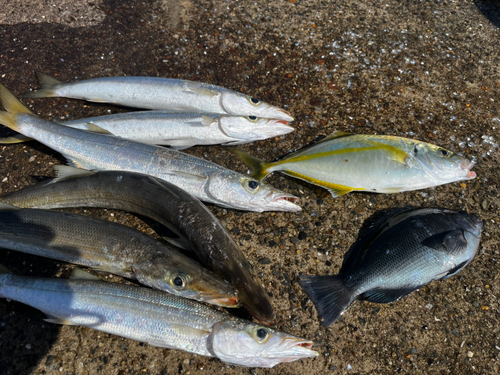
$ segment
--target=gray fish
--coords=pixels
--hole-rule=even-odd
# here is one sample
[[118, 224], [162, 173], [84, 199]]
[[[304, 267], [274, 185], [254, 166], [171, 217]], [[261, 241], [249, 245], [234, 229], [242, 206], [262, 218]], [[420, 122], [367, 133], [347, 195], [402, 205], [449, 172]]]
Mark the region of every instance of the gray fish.
[[229, 208], [263, 212], [269, 210], [300, 211], [300, 207], [294, 203], [297, 198], [256, 180], [213, 163], [182, 152], [158, 146], [145, 144], [109, 135], [90, 132], [71, 128], [41, 119], [35, 116], [2, 85], [0, 85], [0, 100], [7, 112], [0, 111], [0, 123], [26, 136], [34, 139], [63, 154], [73, 166], [90, 170], [122, 170], [143, 173], [160, 178], [180, 187], [201, 200]]
[[458, 273], [474, 258], [479, 246], [483, 223], [476, 215], [442, 209], [419, 208], [396, 210], [380, 218], [366, 234], [362, 241], [358, 241], [346, 254], [344, 262], [338, 275], [328, 276], [301, 276], [300, 283], [315, 305], [325, 326], [332, 324], [357, 297], [376, 303], [388, 303], [393, 302], [435, 280], [445, 279]]
[[294, 120], [287, 111], [268, 104], [257, 99], [219, 86], [193, 81], [153, 77], [109, 77], [97, 78], [70, 83], [63, 83], [43, 73], [36, 72], [38, 81], [44, 88], [22, 95], [26, 97], [34, 98], [47, 97], [66, 97], [104, 103], [113, 103], [130, 107], [161, 110], [172, 112], [191, 112], [229, 115], [250, 116], [288, 121]]
[[238, 297], [245, 307], [257, 320], [271, 325], [275, 323], [275, 313], [267, 294], [259, 282], [255, 280], [253, 269], [230, 235], [215, 216], [200, 201], [176, 186], [153, 177], [137, 173], [118, 171], [106, 171], [92, 172], [65, 166], [55, 166], [59, 177], [51, 181], [31, 186], [1, 198], [1, 202], [21, 207], [52, 208], [77, 207], [101, 207], [119, 209], [143, 215], [159, 222], [187, 240], [203, 265], [222, 277], [230, 280], [238, 292]]
[[224, 311], [220, 311], [204, 304], [151, 289], [90, 279], [88, 275], [78, 276], [84, 280], [68, 280], [30, 277], [10, 274], [6, 268], [0, 265], [0, 297], [12, 299], [36, 308], [48, 315], [48, 322], [83, 326], [150, 344], [154, 346], [172, 349], [178, 349], [210, 357], [215, 357], [225, 362], [243, 366], [258, 367], [272, 367], [280, 363], [311, 357], [315, 357], [319, 354], [311, 349], [313, 342], [234, 317]]
[[162, 243], [132, 228], [108, 221], [72, 213], [37, 209], [22, 209], [0, 202], [0, 247], [57, 260], [83, 265], [99, 271], [107, 272], [137, 280], [145, 285], [184, 297], [226, 307], [239, 307], [238, 299], [232, 286], [171, 246]]

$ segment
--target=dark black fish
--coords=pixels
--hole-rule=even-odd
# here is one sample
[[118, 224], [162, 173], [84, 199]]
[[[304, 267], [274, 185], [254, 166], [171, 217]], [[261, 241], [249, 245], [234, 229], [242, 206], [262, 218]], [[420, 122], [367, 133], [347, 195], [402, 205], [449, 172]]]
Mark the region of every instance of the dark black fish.
[[442, 209], [423, 208], [395, 210], [379, 219], [370, 229], [363, 241], [359, 241], [347, 252], [339, 274], [330, 276], [303, 276], [298, 280], [315, 305], [325, 326], [332, 324], [357, 297], [378, 303], [388, 303], [393, 302], [433, 281], [447, 278], [458, 273], [473, 259], [478, 249], [483, 223], [476, 215]]

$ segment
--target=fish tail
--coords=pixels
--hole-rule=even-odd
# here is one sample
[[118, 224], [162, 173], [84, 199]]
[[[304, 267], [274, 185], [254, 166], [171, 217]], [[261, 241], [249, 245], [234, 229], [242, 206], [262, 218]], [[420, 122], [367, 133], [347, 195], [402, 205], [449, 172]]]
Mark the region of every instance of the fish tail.
[[305, 291], [315, 306], [324, 326], [327, 327], [340, 317], [344, 311], [356, 297], [346, 286], [342, 280], [338, 275], [330, 276], [300, 276], [299, 283]]
[[56, 96], [54, 92], [54, 86], [61, 84], [61, 82], [50, 76], [46, 74], [36, 71], [37, 81], [42, 87], [42, 89], [27, 92], [21, 95], [21, 97], [28, 98], [37, 98], [52, 97]]
[[230, 148], [229, 150], [233, 153], [248, 166], [251, 170], [251, 176], [256, 179], [260, 181], [266, 177], [269, 172], [267, 170], [270, 164], [265, 161], [238, 149]]
[[6, 111], [0, 111], [0, 123], [6, 126], [15, 131], [18, 131], [18, 128], [16, 120], [16, 115], [21, 113], [32, 114], [31, 111], [22, 104], [3, 84], [0, 84], [0, 101], [2, 105]]

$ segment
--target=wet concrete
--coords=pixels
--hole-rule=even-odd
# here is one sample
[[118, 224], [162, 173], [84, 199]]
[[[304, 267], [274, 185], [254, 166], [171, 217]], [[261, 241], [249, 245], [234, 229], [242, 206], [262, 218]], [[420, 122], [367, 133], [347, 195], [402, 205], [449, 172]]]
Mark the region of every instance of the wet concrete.
[[[29, 3], [36, 11], [31, 13], [23, 5], [6, 7], [0, 13], [0, 81], [16, 94], [38, 87], [33, 72], [39, 70], [66, 81], [105, 76], [137, 75], [181, 78], [212, 83], [240, 91], [288, 109], [295, 117], [295, 132], [283, 137], [240, 147], [257, 156], [272, 160], [338, 130], [361, 133], [398, 135], [434, 143], [477, 160], [478, 179], [420, 191], [389, 195], [352, 193], [333, 200], [325, 190], [278, 174], [269, 177], [270, 184], [300, 196], [303, 210], [300, 214], [239, 212], [212, 207], [248, 257], [271, 295], [284, 331], [315, 340], [320, 356], [267, 370], [233, 367], [209, 358], [154, 347], [80, 327], [58, 326], [43, 322], [43, 314], [19, 303], [0, 301], [0, 373], [11, 374], [199, 374], [290, 374], [497, 373], [500, 348], [498, 259], [499, 254], [499, 125], [499, 6], [497, 1], [436, 0], [432, 1], [311, 1], [295, 0], [270, 2], [184, 0], [71, 2], [38, 0]], [[485, 222], [481, 246], [475, 260], [458, 275], [443, 282], [436, 282], [391, 305], [356, 302], [330, 328], [321, 327], [315, 309], [295, 280], [299, 274], [333, 275], [339, 270], [344, 253], [355, 240], [364, 220], [379, 210], [406, 205], [460, 209], [477, 213]], [[0, 192], [4, 194], [37, 182], [32, 176], [53, 176], [52, 165], [61, 163], [64, 158], [36, 142], [18, 145], [0, 146]], [[70, 119], [116, 112], [124, 109], [66, 99], [23, 100], [37, 114], [46, 119]], [[3, 250], [0, 261], [18, 273], [47, 276], [66, 275], [68, 266]], [[198, 147], [187, 151], [234, 169], [247, 171], [222, 147]], [[153, 234], [144, 223], [122, 212], [106, 210], [74, 210], [128, 224]], [[2, 127], [0, 137], [13, 134]]]

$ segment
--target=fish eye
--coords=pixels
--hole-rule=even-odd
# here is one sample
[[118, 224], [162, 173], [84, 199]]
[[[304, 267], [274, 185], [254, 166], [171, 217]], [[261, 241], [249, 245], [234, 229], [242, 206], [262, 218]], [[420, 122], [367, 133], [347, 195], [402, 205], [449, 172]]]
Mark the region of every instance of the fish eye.
[[176, 289], [183, 289], [186, 285], [186, 277], [183, 275], [178, 275], [174, 277], [173, 277], [171, 281], [173, 285]]
[[256, 121], [257, 119], [257, 117], [255, 116], [248, 116], [248, 119], [252, 121]]
[[251, 190], [255, 190], [259, 188], [260, 184], [258, 181], [253, 180], [249, 180], [247, 184], [248, 186]]
[[258, 327], [260, 328], [256, 328], [254, 332], [256, 340], [260, 343], [264, 343], [269, 340], [270, 336], [270, 330], [262, 327]]
[[249, 100], [252, 104], [257, 106], [258, 105], [262, 102], [261, 101], [253, 97], [252, 96]]
[[444, 149], [440, 149], [439, 152], [440, 152], [442, 156], [447, 157], [451, 156], [451, 152], [448, 151]]

